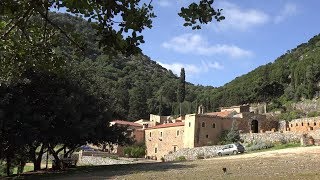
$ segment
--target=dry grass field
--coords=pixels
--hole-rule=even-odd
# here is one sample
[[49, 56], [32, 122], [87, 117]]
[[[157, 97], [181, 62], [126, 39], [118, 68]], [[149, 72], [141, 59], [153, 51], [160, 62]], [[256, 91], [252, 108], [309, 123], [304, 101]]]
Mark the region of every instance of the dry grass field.
[[[320, 179], [320, 146], [315, 146], [313, 147], [301, 147], [261, 152], [231, 156], [221, 157], [192, 161], [181, 162], [153, 163], [147, 163], [123, 165], [118, 165], [93, 167], [80, 167], [74, 170], [58, 174], [48, 174], [33, 176], [25, 176], [22, 178], [39, 179], [96, 179], [130, 179], [134, 180], [143, 179], [206, 179], [282, 179]], [[222, 169], [223, 167], [227, 168], [227, 173], [223, 173]]]

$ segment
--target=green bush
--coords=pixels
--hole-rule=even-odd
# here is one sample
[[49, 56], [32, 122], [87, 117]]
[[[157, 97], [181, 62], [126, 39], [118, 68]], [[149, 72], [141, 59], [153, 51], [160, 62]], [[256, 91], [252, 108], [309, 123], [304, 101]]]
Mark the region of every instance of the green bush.
[[5, 164], [4, 163], [0, 161], [0, 178], [2, 176], [6, 176], [5, 171]]
[[266, 149], [274, 147], [274, 144], [270, 142], [265, 142], [257, 141], [259, 142], [254, 142], [251, 144], [247, 146], [246, 151], [254, 151], [259, 150]]
[[180, 156], [176, 158], [176, 161], [186, 161], [186, 157], [184, 156]]
[[129, 146], [124, 149], [124, 154], [129, 157], [134, 158], [139, 158], [144, 157], [146, 148], [145, 147], [144, 145], [135, 145], [133, 146]]
[[204, 153], [201, 153], [197, 155], [197, 159], [204, 159]]
[[109, 157], [111, 159], [118, 160], [120, 158], [118, 156], [114, 155]]
[[313, 112], [309, 112], [307, 115], [307, 117], [314, 117], [319, 116], [320, 113], [316, 111], [311, 111]]

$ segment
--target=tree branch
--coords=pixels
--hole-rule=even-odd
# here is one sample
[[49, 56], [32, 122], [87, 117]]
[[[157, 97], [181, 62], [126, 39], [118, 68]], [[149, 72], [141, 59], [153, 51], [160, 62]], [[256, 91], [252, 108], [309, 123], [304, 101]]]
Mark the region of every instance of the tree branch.
[[[13, 26], [6, 31], [1, 37], [1, 39], [5, 39], [16, 26], [22, 22], [22, 20], [24, 20], [29, 14], [29, 13], [33, 11], [33, 8], [30, 7], [24, 14], [22, 17], [17, 20], [17, 22], [15, 22]], [[8, 23], [11, 24], [11, 23], [12, 22]]]
[[37, 11], [41, 16], [43, 18], [49, 23], [56, 28], [59, 29], [60, 32], [64, 35], [65, 35], [65, 37], [78, 47], [81, 51], [84, 51], [83, 47], [82, 47], [70, 37], [69, 36], [63, 29], [54, 23], [47, 17], [46, 16], [44, 13], [38, 10]]

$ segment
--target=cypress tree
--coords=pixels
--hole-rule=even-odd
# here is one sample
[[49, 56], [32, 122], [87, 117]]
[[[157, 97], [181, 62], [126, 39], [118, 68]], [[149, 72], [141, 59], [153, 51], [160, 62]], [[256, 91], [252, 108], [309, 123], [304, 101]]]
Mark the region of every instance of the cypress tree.
[[181, 108], [181, 103], [184, 101], [185, 97], [185, 72], [184, 68], [181, 68], [180, 76], [179, 80], [178, 93], [178, 100], [180, 108], [180, 116], [182, 111]]

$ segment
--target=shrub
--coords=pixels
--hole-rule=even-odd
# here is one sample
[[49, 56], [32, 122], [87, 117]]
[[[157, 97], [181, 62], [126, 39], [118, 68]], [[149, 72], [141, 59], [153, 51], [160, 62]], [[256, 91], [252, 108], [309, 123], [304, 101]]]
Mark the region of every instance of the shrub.
[[129, 146], [124, 149], [124, 152], [126, 156], [133, 158], [139, 158], [144, 157], [146, 148], [145, 147], [144, 145], [135, 145], [133, 146]]
[[250, 146], [245, 149], [248, 151], [254, 151], [259, 150], [266, 149], [274, 147], [274, 144], [270, 142], [263, 142], [259, 141], [257, 142], [253, 142]]
[[316, 111], [311, 111], [313, 112], [309, 112], [307, 115], [307, 117], [314, 117], [319, 116], [319, 113]]
[[180, 156], [176, 158], [176, 161], [186, 161], [186, 157], [184, 156]]
[[197, 159], [204, 159], [204, 153], [201, 153], [197, 155]]
[[221, 135], [219, 139], [219, 140], [218, 144], [220, 145], [227, 144], [231, 143], [238, 142], [242, 139], [240, 139], [240, 134], [237, 128], [237, 124], [236, 126], [235, 121], [233, 121], [232, 126], [230, 130], [224, 130]]
[[118, 156], [114, 155], [109, 157], [111, 159], [118, 160], [120, 158]]

